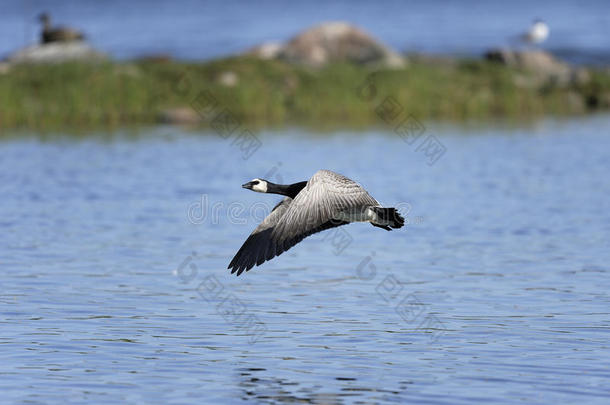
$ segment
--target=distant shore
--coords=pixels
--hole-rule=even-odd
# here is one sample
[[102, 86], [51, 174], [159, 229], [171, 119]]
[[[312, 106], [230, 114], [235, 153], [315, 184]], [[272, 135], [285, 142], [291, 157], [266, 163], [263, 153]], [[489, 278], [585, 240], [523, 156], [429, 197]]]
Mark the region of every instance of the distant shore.
[[0, 73], [0, 130], [19, 129], [46, 131], [66, 129], [109, 129], [124, 126], [170, 123], [199, 127], [237, 122], [256, 128], [283, 125], [350, 127], [385, 125], [395, 126], [406, 116], [419, 121], [435, 120], [452, 121], [506, 119], [517, 122], [547, 116], [581, 115], [610, 110], [610, 73], [606, 70], [587, 70], [585, 79], [561, 84], [542, 80], [534, 73], [490, 61], [475, 59], [436, 59], [414, 56], [403, 68], [373, 68], [344, 63], [335, 63], [315, 69], [276, 60], [262, 60], [248, 55], [200, 63], [191, 63], [155, 58], [130, 62], [70, 62], [58, 64], [26, 64], [14, 66]]

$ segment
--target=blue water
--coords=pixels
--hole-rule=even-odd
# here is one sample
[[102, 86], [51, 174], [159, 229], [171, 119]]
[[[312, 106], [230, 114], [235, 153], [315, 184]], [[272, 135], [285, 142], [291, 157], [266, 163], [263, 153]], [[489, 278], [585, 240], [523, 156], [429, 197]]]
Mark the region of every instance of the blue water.
[[57, 24], [73, 26], [83, 30], [93, 45], [120, 59], [155, 54], [167, 54], [182, 59], [207, 59], [236, 53], [265, 41], [287, 39], [308, 26], [329, 20], [346, 20], [357, 24], [397, 50], [454, 54], [477, 55], [492, 47], [509, 45], [514, 37], [526, 30], [534, 18], [543, 18], [549, 23], [552, 33], [543, 47], [573, 62], [610, 64], [610, 6], [606, 0], [571, 1], [540, 0], [536, 1], [486, 2], [477, 0], [451, 1], [432, 0], [423, 2], [409, 1], [312, 1], [287, 4], [278, 0], [267, 0], [255, 3], [232, 0], [188, 0], [178, 1], [160, 0], [106, 1], [34, 0], [3, 0], [0, 15], [0, 56], [37, 41], [40, 28], [35, 16], [44, 10], [49, 11]]
[[[435, 403], [607, 403], [610, 392], [610, 153], [610, 117], [555, 122], [550, 119], [527, 128], [477, 129], [429, 126], [425, 133], [444, 147], [445, 153], [433, 159], [395, 134], [382, 132], [314, 134], [298, 130], [256, 133], [261, 145], [250, 155], [232, 139], [162, 127], [79, 140], [62, 136], [9, 138], [0, 142], [0, 266], [3, 275], [0, 296], [0, 403], [242, 403]], [[303, 180], [322, 167], [338, 171], [362, 183], [381, 203], [400, 206], [409, 221], [405, 228], [391, 232], [358, 223], [308, 238], [287, 253], [237, 278], [226, 271], [228, 262], [260, 218], [279, 198], [244, 190], [239, 185], [257, 176], [288, 183]]]

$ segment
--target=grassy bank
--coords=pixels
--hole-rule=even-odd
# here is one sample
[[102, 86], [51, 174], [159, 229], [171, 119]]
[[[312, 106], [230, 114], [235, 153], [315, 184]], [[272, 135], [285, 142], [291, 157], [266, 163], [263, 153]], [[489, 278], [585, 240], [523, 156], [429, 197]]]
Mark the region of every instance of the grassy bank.
[[[317, 71], [280, 62], [245, 58], [232, 58], [202, 63], [180, 63], [169, 61], [148, 61], [98, 64], [72, 63], [53, 65], [13, 66], [9, 72], [0, 75], [0, 129], [22, 128], [45, 131], [66, 128], [90, 129], [155, 123], [166, 109], [187, 109], [203, 94], [214, 99], [215, 111], [227, 109], [237, 120], [255, 127], [285, 124], [355, 126], [382, 124], [389, 117], [380, 115], [378, 106], [392, 96], [385, 112], [399, 111], [399, 116], [411, 115], [420, 120], [436, 119], [454, 121], [500, 117], [517, 120], [530, 119], [545, 115], [583, 114], [591, 111], [609, 108], [610, 74], [592, 71], [586, 83], [558, 86], [540, 82], [531, 74], [484, 61], [457, 61], [450, 63], [411, 62], [406, 69], [377, 71], [346, 64], [334, 65]], [[210, 124], [207, 115], [200, 125]]]

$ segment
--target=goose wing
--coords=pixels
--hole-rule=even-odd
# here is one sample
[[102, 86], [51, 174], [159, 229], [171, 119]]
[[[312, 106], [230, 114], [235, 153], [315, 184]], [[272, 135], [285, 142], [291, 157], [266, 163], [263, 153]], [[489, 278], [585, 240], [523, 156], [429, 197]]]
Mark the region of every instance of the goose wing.
[[[351, 211], [358, 211], [369, 206], [379, 206], [378, 202], [372, 197], [357, 183], [341, 175], [330, 171], [320, 170], [309, 180], [306, 186], [294, 199], [281, 207], [281, 214], [273, 217], [273, 223], [269, 222], [263, 229], [259, 230], [271, 216], [274, 212], [253, 232], [237, 254], [229, 266], [233, 272], [237, 271], [238, 275], [288, 250], [306, 237], [318, 232], [349, 223], [340, 217], [340, 212]], [[274, 211], [280, 208], [279, 204]]]
[[[291, 197], [286, 197], [275, 206], [271, 212], [250, 235], [241, 247], [227, 268], [232, 269], [231, 273], [237, 272], [238, 276], [245, 270], [249, 270], [253, 265], [259, 261], [259, 255], [266, 250], [269, 243], [270, 235], [273, 228], [288, 209], [292, 201]], [[262, 260], [259, 264], [265, 260]]]

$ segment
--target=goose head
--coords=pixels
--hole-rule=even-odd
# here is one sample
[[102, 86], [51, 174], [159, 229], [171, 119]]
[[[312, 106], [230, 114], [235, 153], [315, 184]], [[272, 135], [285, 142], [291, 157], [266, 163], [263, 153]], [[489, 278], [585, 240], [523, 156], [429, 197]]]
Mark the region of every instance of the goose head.
[[269, 182], [265, 180], [257, 178], [256, 178], [242, 185], [242, 187], [256, 192], [267, 193], [268, 189]]

